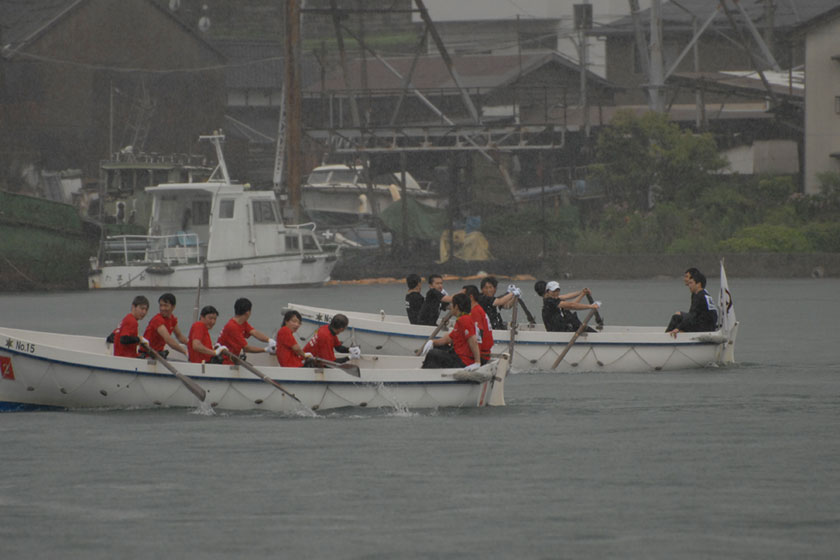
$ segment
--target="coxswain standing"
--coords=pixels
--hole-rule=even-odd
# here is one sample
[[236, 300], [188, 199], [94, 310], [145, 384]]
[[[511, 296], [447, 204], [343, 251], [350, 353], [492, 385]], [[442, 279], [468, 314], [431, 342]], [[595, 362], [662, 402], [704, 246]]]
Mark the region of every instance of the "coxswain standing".
[[188, 340], [179, 329], [177, 317], [173, 314], [176, 303], [176, 297], [171, 293], [163, 293], [159, 299], [159, 313], [154, 316], [147, 326], [144, 335], [149, 341], [149, 346], [164, 358], [168, 357], [168, 351], [164, 349], [167, 344], [173, 349], [185, 355], [188, 355], [187, 349], [180, 343], [187, 344]]
[[[228, 321], [217, 339], [217, 343], [236, 356], [243, 357], [242, 352], [257, 353], [261, 352], [274, 353], [276, 349], [276, 341], [251, 326], [248, 321], [251, 315], [252, 303], [246, 298], [240, 298], [235, 301], [234, 310], [235, 316]], [[264, 348], [248, 344], [247, 339], [251, 336], [269, 345]], [[233, 363], [229, 356], [223, 354], [223, 363], [228, 364]]]
[[[470, 300], [466, 294], [457, 293], [452, 298], [453, 313], [458, 317], [452, 330], [441, 338], [427, 341], [422, 352], [425, 357], [422, 368], [463, 368], [469, 371], [480, 368], [480, 350], [477, 342], [474, 318], [469, 314], [471, 309]], [[448, 346], [452, 344], [450, 348], [434, 348], [438, 346]]]
[[138, 358], [138, 342], [149, 343], [144, 337], [139, 336], [139, 321], [145, 317], [149, 308], [149, 301], [145, 296], [139, 295], [132, 300], [131, 310], [121, 321], [116, 329], [109, 336], [107, 340], [113, 343], [113, 352], [114, 356]]
[[218, 312], [214, 306], [206, 306], [201, 309], [199, 320], [192, 324], [189, 332], [187, 345], [189, 361], [195, 363], [201, 363], [205, 362], [216, 363], [222, 363], [221, 355], [224, 347], [220, 346], [214, 350], [212, 339], [209, 332], [215, 325], [218, 317]]

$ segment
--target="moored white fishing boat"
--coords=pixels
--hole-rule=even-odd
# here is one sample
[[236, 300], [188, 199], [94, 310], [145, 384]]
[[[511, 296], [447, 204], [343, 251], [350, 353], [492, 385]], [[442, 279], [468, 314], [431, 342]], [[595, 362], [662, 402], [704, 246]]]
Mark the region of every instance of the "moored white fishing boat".
[[[735, 343], [738, 327], [724, 270], [721, 264], [721, 327], [714, 332], [681, 333], [675, 338], [666, 333], [662, 327], [605, 325], [599, 332], [584, 333], [576, 340], [557, 367], [556, 371], [578, 371], [635, 372], [676, 370], [734, 363]], [[287, 307], [301, 312], [303, 323], [297, 334], [301, 338], [308, 338], [318, 327], [329, 322], [336, 313], [344, 313], [349, 319], [349, 331], [353, 345], [358, 345], [363, 353], [376, 353], [400, 355], [413, 355], [433, 332], [434, 327], [410, 324], [404, 314], [369, 313], [321, 308], [291, 303]], [[542, 324], [531, 325], [526, 322], [517, 324], [511, 367], [516, 370], [549, 370], [566, 348], [575, 333], [569, 332], [546, 332]], [[510, 331], [493, 330], [493, 353], [509, 352]]]
[[[300, 402], [244, 368], [233, 366], [172, 361], [171, 365], [206, 391], [205, 401], [215, 408], [229, 410], [258, 410], [288, 413], [349, 407], [381, 407], [403, 409], [504, 405], [504, 382], [510, 364], [506, 356], [493, 361], [475, 371], [420, 369], [420, 358], [366, 356], [351, 363], [359, 365], [359, 378], [339, 368], [280, 368], [272, 355], [256, 354], [248, 359], [252, 365], [297, 398]], [[174, 407], [196, 407], [201, 403], [185, 384], [155, 360], [114, 357], [103, 338], [14, 329], [0, 327], [0, 411], [38, 407], [81, 408]]]
[[246, 185], [231, 182], [221, 148], [222, 135], [201, 137], [215, 144], [219, 165], [207, 182], [163, 184], [145, 189], [152, 197], [152, 209], [147, 235], [129, 235], [109, 237], [103, 241], [99, 257], [93, 259], [89, 279], [89, 288], [194, 288], [200, 280], [204, 287], [290, 286], [318, 285], [328, 280], [337, 259], [337, 252], [323, 250], [314, 232], [314, 224], [288, 225], [283, 223], [274, 192], [253, 190]]

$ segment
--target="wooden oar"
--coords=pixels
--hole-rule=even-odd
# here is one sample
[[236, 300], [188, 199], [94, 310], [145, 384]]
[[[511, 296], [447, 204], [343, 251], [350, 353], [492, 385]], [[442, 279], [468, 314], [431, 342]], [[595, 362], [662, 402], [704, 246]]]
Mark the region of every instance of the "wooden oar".
[[[594, 310], [594, 314], [598, 330], [602, 330], [604, 326], [604, 322], [600, 314], [597, 309]], [[586, 294], [587, 299], [590, 304], [594, 303], [594, 299], [590, 292]]]
[[415, 355], [420, 355], [425, 345], [428, 341], [433, 340], [440, 331], [447, 323], [452, 316], [454, 312], [450, 309], [440, 322], [435, 329], [420, 348], [415, 351]]
[[193, 316], [193, 321], [194, 323], [199, 320], [200, 307], [201, 287], [201, 281], [199, 278], [198, 284]]
[[586, 328], [588, 323], [597, 311], [596, 309], [592, 309], [575, 333], [567, 345], [558, 357], [552, 366], [552, 369], [554, 369], [558, 366], [574, 344], [579, 336], [583, 333]]
[[516, 296], [514, 296], [514, 301], [512, 314], [510, 324], [510, 332], [509, 351], [509, 355], [512, 357], [514, 353], [515, 338], [517, 330], [517, 313], [518, 309], [516, 305], [517, 300], [522, 301]]
[[313, 357], [312, 360], [317, 363], [325, 365], [329, 367], [340, 369], [344, 370], [346, 374], [347, 373], [356, 377], [360, 377], [360, 368], [356, 365], [348, 363], [339, 363], [321, 358]]
[[171, 363], [170, 363], [157, 352], [146, 344], [141, 343], [141, 345], [155, 360], [159, 362], [182, 382], [186, 387], [191, 392], [203, 403], [206, 397], [206, 391], [193, 380], [189, 377], [177, 371]]
[[240, 358], [226, 349], [222, 352], [227, 355], [236, 365], [243, 367], [264, 381], [272, 385], [282, 392], [301, 404], [304, 404], [294, 394], [287, 390], [277, 382], [260, 371], [255, 367], [246, 361]]
[[[518, 301], [522, 308], [525, 313], [529, 323], [531, 326], [535, 325], [535, 321], [534, 317], [529, 310], [526, 305], [523, 299], [519, 298]], [[514, 311], [515, 313], [515, 308]]]

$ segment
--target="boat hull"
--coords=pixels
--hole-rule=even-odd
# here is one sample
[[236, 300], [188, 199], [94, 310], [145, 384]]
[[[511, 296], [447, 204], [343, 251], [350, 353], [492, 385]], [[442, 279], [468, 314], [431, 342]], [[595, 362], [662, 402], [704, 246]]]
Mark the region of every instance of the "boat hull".
[[[360, 377], [355, 377], [341, 369], [321, 368], [280, 368], [272, 355], [253, 355], [252, 364], [295, 396], [300, 402], [241, 367], [171, 361], [179, 372], [191, 378], [206, 391], [206, 403], [223, 410], [258, 410], [294, 414], [304, 411], [354, 407], [378, 407], [402, 409], [504, 405], [504, 383], [509, 364], [507, 358], [495, 361], [474, 372], [459, 370], [419, 370], [420, 360], [415, 358], [368, 357], [354, 362], [360, 366]], [[19, 410], [30, 408], [121, 408], [198, 407], [200, 402], [187, 387], [159, 363], [153, 360], [113, 357], [103, 339], [88, 337], [0, 328], [0, 409]]]
[[201, 281], [203, 287], [222, 288], [269, 286], [306, 286], [321, 285], [328, 280], [338, 258], [333, 254], [323, 253], [304, 257], [298, 254], [285, 256], [281, 255], [246, 259], [166, 266], [146, 263], [134, 265], [106, 265], [89, 276], [89, 288], [94, 289], [141, 288], [193, 288]]
[[[734, 363], [734, 347], [737, 327], [728, 335], [721, 331], [706, 333], [682, 333], [673, 338], [658, 327], [607, 326], [600, 332], [582, 334], [554, 370], [562, 372], [641, 372], [679, 370]], [[351, 320], [348, 329], [353, 344], [358, 345], [363, 353], [378, 353], [400, 355], [412, 355], [421, 348], [435, 328], [429, 326], [411, 325], [404, 316], [341, 311], [300, 305], [290, 303], [287, 308], [299, 310], [304, 321], [298, 332], [299, 337], [308, 338], [322, 325], [328, 323], [336, 313], [344, 313]], [[511, 367], [519, 371], [541, 371], [550, 370], [573, 336], [572, 332], [546, 332], [541, 325], [520, 324], [517, 329]], [[495, 344], [491, 351], [496, 354], [509, 351], [511, 331], [493, 331]]]

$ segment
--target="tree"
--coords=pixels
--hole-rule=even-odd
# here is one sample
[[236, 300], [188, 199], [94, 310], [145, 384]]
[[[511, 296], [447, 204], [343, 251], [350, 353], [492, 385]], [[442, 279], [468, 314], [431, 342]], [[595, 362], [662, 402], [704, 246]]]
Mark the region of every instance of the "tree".
[[619, 111], [608, 127], [603, 128], [597, 140], [596, 149], [597, 164], [592, 168], [593, 177], [605, 187], [609, 201], [633, 209], [648, 210], [655, 200], [674, 203], [680, 206], [692, 206], [705, 189], [714, 183], [716, 173], [726, 166], [726, 161], [718, 155], [717, 146], [709, 134], [698, 135], [681, 129], [675, 124], [669, 122], [666, 115], [650, 112], [637, 116], [631, 111]]

